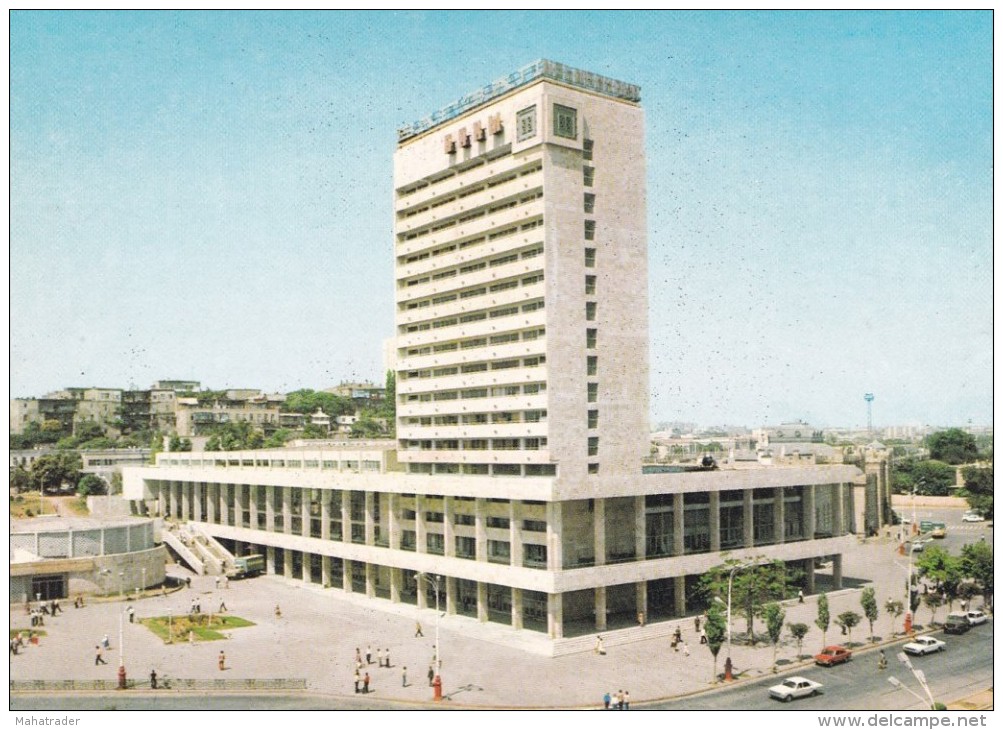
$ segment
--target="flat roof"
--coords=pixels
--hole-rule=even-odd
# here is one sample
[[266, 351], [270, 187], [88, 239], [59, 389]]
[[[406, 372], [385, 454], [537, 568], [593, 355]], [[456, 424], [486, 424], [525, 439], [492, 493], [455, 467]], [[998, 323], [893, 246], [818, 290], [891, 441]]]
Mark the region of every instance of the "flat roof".
[[546, 59], [539, 59], [466, 95], [422, 119], [398, 128], [398, 142], [400, 143], [521, 86], [525, 85], [539, 78], [546, 78], [589, 91], [633, 103], [640, 103], [640, 86], [616, 80]]

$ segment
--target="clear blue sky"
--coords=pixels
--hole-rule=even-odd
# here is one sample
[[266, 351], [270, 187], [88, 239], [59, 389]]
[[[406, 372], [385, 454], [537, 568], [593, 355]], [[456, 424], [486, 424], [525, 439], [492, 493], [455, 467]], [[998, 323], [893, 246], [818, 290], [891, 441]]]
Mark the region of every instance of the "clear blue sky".
[[875, 392], [874, 424], [990, 424], [992, 420], [992, 16], [990, 12], [653, 12], [525, 12], [321, 12], [317, 13], [13, 12], [10, 18], [11, 231], [11, 397], [35, 396], [66, 386], [147, 387], [158, 378], [194, 378], [211, 387], [324, 388], [346, 379], [381, 379], [381, 341], [392, 333], [392, 160], [397, 128], [537, 58], [547, 58], [641, 85], [647, 124], [652, 419], [755, 425], [800, 418], [821, 426], [865, 423], [864, 392]]

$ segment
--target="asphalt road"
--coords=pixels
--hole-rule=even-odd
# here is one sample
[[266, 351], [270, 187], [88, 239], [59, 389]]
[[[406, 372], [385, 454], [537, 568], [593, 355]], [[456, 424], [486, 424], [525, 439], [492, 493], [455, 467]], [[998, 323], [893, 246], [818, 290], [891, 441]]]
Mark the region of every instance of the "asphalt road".
[[[813, 698], [806, 698], [784, 703], [768, 698], [768, 688], [790, 675], [781, 675], [718, 692], [649, 705], [643, 709], [700, 710], [915, 710], [926, 709], [920, 701], [904, 690], [897, 689], [888, 682], [888, 676], [895, 676], [907, 687], [920, 695], [924, 694], [918, 680], [895, 657], [905, 641], [884, 649], [889, 660], [889, 669], [879, 670], [877, 650], [858, 655], [849, 663], [831, 668], [814, 667], [800, 670], [796, 674], [823, 683], [823, 693]], [[923, 670], [935, 700], [950, 699], [991, 686], [993, 682], [993, 625], [989, 622], [962, 635], [950, 636], [934, 634], [948, 643], [945, 652], [910, 658], [914, 668]]]

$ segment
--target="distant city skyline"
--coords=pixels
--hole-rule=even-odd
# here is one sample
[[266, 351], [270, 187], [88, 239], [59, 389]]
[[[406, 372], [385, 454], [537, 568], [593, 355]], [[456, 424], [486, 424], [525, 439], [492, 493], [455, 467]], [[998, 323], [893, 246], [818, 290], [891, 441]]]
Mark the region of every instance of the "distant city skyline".
[[34, 397], [69, 386], [145, 387], [159, 378], [193, 378], [212, 388], [250, 387], [272, 392], [326, 388], [348, 380], [383, 381], [382, 341], [393, 334], [392, 156], [398, 128], [540, 57], [640, 85], [647, 126], [651, 420], [762, 425], [801, 419], [817, 426], [867, 424], [865, 393], [874, 393], [873, 428], [912, 424], [975, 426], [992, 424], [992, 12], [56, 12], [14, 11], [10, 18], [11, 213], [10, 248], [10, 397]]

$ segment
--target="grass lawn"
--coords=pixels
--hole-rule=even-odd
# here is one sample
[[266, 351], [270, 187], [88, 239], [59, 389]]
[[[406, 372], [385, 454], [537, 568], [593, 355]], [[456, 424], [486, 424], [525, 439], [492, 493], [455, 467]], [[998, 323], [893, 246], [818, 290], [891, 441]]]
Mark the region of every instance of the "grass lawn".
[[43, 499], [40, 512], [39, 492], [26, 492], [10, 498], [10, 517], [14, 519], [21, 519], [28, 518], [42, 514], [55, 514], [57, 509], [50, 503], [48, 499]]
[[[173, 617], [159, 616], [142, 619], [140, 622], [168, 644], [169, 638], [173, 644], [189, 641], [189, 632], [193, 633], [195, 641], [213, 641], [227, 638], [223, 632], [233, 629], [256, 625], [250, 621], [233, 615], [219, 615], [198, 614]], [[170, 626], [170, 636], [168, 631]]]

